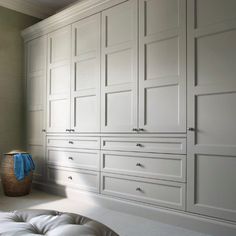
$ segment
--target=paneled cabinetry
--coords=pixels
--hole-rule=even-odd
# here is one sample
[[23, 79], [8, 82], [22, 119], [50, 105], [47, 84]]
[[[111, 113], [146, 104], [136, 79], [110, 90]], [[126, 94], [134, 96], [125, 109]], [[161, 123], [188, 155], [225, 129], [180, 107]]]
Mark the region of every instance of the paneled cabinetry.
[[[135, 203], [166, 207], [236, 222], [235, 168], [236, 164], [235, 109], [235, 72], [236, 6], [235, 1], [191, 0], [165, 0], [110, 0], [100, 2], [98, 7], [91, 6], [87, 12], [81, 2], [81, 15], [75, 11], [73, 16], [66, 16], [62, 22], [46, 28], [43, 36], [26, 43], [28, 60], [27, 65], [28, 110], [29, 146], [40, 152], [44, 149], [42, 130], [47, 126], [46, 153], [48, 182], [113, 197], [135, 201]], [[186, 133], [186, 123], [189, 129]]]

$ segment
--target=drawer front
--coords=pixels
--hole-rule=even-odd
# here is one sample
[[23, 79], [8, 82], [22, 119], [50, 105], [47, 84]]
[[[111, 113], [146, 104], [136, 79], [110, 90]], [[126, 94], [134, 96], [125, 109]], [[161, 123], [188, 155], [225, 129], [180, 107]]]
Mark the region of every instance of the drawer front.
[[157, 205], [174, 208], [176, 209], [185, 210], [185, 184], [181, 183], [166, 181], [149, 180], [141, 178], [134, 178], [126, 176], [126, 177], [119, 175], [106, 174], [102, 173], [102, 194], [114, 196], [142, 202]]
[[48, 180], [51, 182], [61, 185], [63, 185], [80, 189], [88, 191], [97, 192], [98, 194], [99, 190], [99, 172], [91, 171], [87, 171], [85, 170], [81, 171], [73, 170], [75, 171], [58, 168], [56, 168], [49, 166], [48, 169]]
[[120, 174], [124, 174], [137, 176], [144, 177], [160, 179], [177, 181], [184, 182], [186, 181], [186, 155], [162, 154], [140, 153], [123, 152], [107, 151], [102, 151], [101, 155], [102, 161], [101, 170], [105, 172], [115, 173]]
[[47, 146], [52, 147], [71, 148], [90, 149], [100, 149], [100, 138], [98, 137], [70, 137], [72, 138], [67, 137], [63, 138], [59, 137], [48, 137], [47, 140]]
[[99, 171], [99, 167], [100, 159], [99, 151], [95, 150], [83, 150], [69, 151], [61, 149], [53, 148], [48, 148], [47, 151], [47, 160], [49, 164], [58, 165], [68, 167], [74, 167], [86, 169], [95, 170]]
[[104, 150], [128, 151], [149, 152], [165, 153], [182, 154], [186, 154], [186, 138], [125, 138], [107, 137], [103, 137], [101, 140], [101, 148]]

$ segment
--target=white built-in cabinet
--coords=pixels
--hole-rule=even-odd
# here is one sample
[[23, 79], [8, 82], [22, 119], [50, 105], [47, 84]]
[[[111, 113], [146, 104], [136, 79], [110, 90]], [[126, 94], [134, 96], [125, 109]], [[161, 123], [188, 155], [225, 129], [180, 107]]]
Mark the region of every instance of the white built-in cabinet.
[[27, 108], [28, 146], [37, 161], [37, 176], [44, 176], [45, 149], [47, 166], [46, 170], [48, 182], [68, 187], [94, 192], [98, 194], [155, 206], [161, 206], [236, 222], [236, 190], [235, 186], [236, 152], [236, 113], [235, 109], [236, 99], [236, 55], [236, 2], [232, 0], [126, 0], [115, 1], [111, 0], [80, 16], [76, 15], [58, 27], [47, 28], [45, 35], [26, 42], [27, 56], [27, 83], [28, 103]]
[[31, 41], [26, 44], [26, 71], [27, 103], [26, 115], [27, 123], [27, 148], [29, 152], [33, 155], [36, 166], [35, 177], [42, 180], [44, 174], [45, 160], [45, 155], [44, 151], [45, 147], [46, 115], [46, 76], [47, 40], [46, 36], [42, 36]]

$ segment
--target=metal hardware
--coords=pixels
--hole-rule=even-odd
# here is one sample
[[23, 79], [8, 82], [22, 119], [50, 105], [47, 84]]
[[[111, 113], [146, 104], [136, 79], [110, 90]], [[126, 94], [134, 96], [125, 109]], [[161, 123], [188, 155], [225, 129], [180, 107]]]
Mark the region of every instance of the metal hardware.
[[70, 129], [71, 132], [75, 132], [75, 130], [74, 129]]
[[187, 129], [190, 131], [195, 131], [195, 128], [191, 127]]
[[70, 129], [66, 129], [66, 132], [70, 132]]
[[73, 157], [68, 157], [69, 160], [73, 160]]
[[135, 165], [141, 167], [143, 165], [140, 163], [138, 163]]
[[141, 132], [146, 131], [142, 128], [139, 128], [141, 129], [138, 129], [138, 131], [143, 131]]
[[138, 188], [137, 186], [136, 191], [138, 191], [142, 192], [142, 190], [139, 186]]
[[138, 147], [142, 147], [142, 144], [138, 143], [135, 145]]
[[42, 129], [42, 132], [46, 132], [46, 129]]
[[133, 128], [132, 131], [138, 131], [138, 129], [137, 128]]
[[72, 180], [72, 176], [69, 176], [68, 179]]
[[69, 144], [74, 144], [74, 142], [73, 141], [69, 141]]

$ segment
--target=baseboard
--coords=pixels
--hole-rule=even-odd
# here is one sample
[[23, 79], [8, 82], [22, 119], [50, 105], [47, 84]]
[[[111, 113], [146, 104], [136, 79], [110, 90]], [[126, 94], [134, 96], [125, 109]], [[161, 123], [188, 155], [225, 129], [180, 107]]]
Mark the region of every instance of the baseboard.
[[85, 201], [95, 205], [104, 207], [109, 209], [134, 215], [147, 218], [152, 220], [156, 220], [163, 223], [170, 224], [180, 227], [187, 228], [187, 229], [209, 234], [216, 236], [236, 236], [236, 223], [230, 222], [190, 213], [169, 209], [151, 206], [152, 205], [145, 205], [126, 200], [124, 200], [99, 194], [82, 191], [76, 190], [78, 189], [67, 188], [64, 186], [60, 186], [47, 183], [34, 182], [33, 186], [37, 189], [41, 190], [45, 192], [54, 194], [69, 198], [75, 200], [82, 199], [82, 201]]

